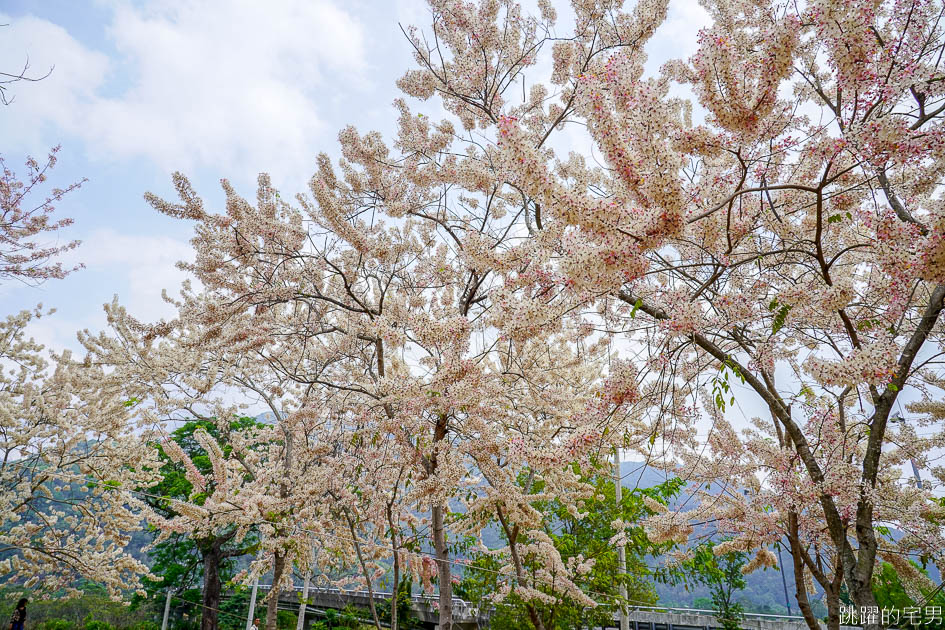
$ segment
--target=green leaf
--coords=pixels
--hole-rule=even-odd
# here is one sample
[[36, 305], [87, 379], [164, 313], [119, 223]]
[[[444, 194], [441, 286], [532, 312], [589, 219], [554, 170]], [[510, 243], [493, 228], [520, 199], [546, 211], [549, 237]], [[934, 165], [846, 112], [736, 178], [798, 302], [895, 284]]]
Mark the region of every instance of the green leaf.
[[829, 217], [828, 216], [827, 222], [830, 223], [837, 223], [842, 221], [844, 216], [840, 214], [836, 214]]
[[876, 319], [869, 319], [858, 322], [855, 327], [859, 330], [867, 330], [872, 328], [880, 323], [880, 320]]
[[790, 305], [783, 305], [778, 311], [774, 319], [772, 330], [772, 334], [776, 334], [784, 325], [787, 314], [791, 310], [792, 306]]

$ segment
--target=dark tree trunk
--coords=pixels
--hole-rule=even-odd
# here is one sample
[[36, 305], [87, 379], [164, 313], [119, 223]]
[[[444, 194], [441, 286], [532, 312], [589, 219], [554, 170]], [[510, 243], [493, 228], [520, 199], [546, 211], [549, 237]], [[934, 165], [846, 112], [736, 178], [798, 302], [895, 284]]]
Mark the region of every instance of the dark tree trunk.
[[353, 520], [350, 516], [349, 512], [345, 508], [345, 516], [348, 523], [357, 558], [363, 574], [368, 592], [368, 602], [373, 621], [377, 630], [381, 630], [381, 625], [377, 613], [374, 598], [373, 581], [366, 565], [357, 536]]
[[804, 578], [804, 561], [802, 557], [804, 551], [800, 542], [798, 520], [796, 512], [790, 511], [788, 520], [789, 530], [787, 536], [789, 542], [795, 580], [796, 598], [803, 617], [811, 630], [820, 630], [821, 626], [810, 605], [809, 599]]
[[281, 581], [286, 567], [286, 554], [277, 552], [274, 559], [272, 585], [267, 600], [267, 610], [265, 624], [265, 630], [276, 630], [277, 625], [278, 602], [281, 588], [277, 586]]
[[[439, 592], [438, 605], [439, 603], [438, 626], [439, 630], [453, 630], [452, 601], [452, 577], [449, 559], [449, 552], [446, 537], [445, 521], [447, 506], [434, 504], [431, 509], [432, 533], [437, 570]], [[447, 433], [448, 421], [446, 414], [440, 414], [435, 425], [433, 451], [428, 462], [425, 466], [427, 475], [431, 476], [436, 473], [438, 464], [437, 450], [444, 444]]]
[[201, 630], [218, 630], [219, 624], [219, 610], [221, 599], [222, 584], [220, 576], [220, 567], [223, 557], [220, 546], [216, 540], [207, 545], [199, 547], [201, 552], [204, 568], [202, 602]]
[[[508, 540], [510, 552], [512, 558], [518, 584], [522, 586], [527, 586], [527, 579], [522, 561], [518, 552], [517, 539], [519, 532], [519, 528], [516, 524], [513, 528], [503, 514], [501, 507], [497, 508], [497, 515], [504, 532]], [[535, 630], [546, 630], [538, 609], [531, 602], [527, 601], [525, 606]]]
[[839, 630], [840, 626], [840, 600], [838, 596], [835, 592], [826, 592], [825, 597], [826, 605], [828, 610], [827, 627], [828, 630]]

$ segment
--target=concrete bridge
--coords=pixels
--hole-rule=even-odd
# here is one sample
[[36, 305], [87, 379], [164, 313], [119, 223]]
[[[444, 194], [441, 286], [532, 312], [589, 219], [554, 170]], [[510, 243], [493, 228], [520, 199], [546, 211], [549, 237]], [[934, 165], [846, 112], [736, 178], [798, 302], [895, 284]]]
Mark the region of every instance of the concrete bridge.
[[[370, 593], [365, 590], [345, 590], [334, 588], [321, 588], [309, 587], [303, 629], [308, 630], [311, 621], [321, 618], [326, 609], [340, 610], [350, 605], [366, 612], [369, 608]], [[452, 600], [453, 610], [453, 621], [455, 630], [483, 630], [488, 628], [488, 611], [482, 612], [464, 600], [455, 598]], [[438, 627], [437, 596], [413, 595], [411, 599], [411, 614], [427, 628], [433, 630]], [[303, 595], [303, 587], [296, 586], [284, 590], [279, 594], [279, 608], [298, 612]], [[386, 601], [390, 602], [391, 592], [373, 591], [375, 602]], [[258, 588], [267, 591], [271, 586], [260, 584]]]
[[[628, 610], [629, 625], [632, 630], [722, 630], [713, 611], [685, 608], [634, 606]], [[308, 630], [311, 621], [323, 617], [326, 609], [340, 610], [350, 605], [366, 612], [369, 608], [370, 594], [365, 590], [345, 590], [334, 588], [319, 588], [309, 587], [303, 630]], [[740, 628], [744, 630], [809, 630], [802, 617], [746, 613]], [[488, 630], [491, 611], [481, 611], [464, 600], [453, 598], [454, 628], [458, 630]], [[437, 596], [413, 595], [411, 599], [411, 612], [428, 630], [436, 630], [438, 626]], [[298, 586], [281, 591], [278, 608], [298, 612], [303, 595], [303, 587]], [[375, 602], [390, 601], [391, 592], [373, 591]], [[619, 619], [615, 616], [612, 625], [585, 630], [619, 630]], [[863, 630], [857, 626], [841, 626], [841, 630]], [[260, 589], [268, 590], [270, 585], [259, 585]]]
[[[632, 630], [722, 630], [714, 611], [709, 610], [684, 608], [636, 606], [628, 610], [629, 626]], [[744, 630], [809, 630], [803, 617], [762, 614], [758, 613], [745, 613], [740, 627]], [[619, 618], [615, 616], [613, 624], [597, 630], [619, 630]], [[858, 626], [841, 626], [841, 630], [863, 630]], [[822, 623], [822, 627], [827, 627]]]

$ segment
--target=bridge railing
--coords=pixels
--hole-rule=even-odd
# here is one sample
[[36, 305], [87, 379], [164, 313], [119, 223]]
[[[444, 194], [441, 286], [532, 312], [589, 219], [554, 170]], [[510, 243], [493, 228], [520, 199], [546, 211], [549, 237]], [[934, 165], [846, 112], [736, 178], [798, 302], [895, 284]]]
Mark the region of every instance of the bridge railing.
[[[678, 607], [662, 606], [627, 605], [628, 611], [640, 610], [641, 611], [664, 612], [716, 616], [718, 612], [708, 609], [682, 608]], [[745, 612], [741, 615], [747, 619], [755, 619], [774, 620], [798, 622], [807, 624], [803, 616]]]
[[[316, 594], [333, 595], [342, 598], [354, 598], [369, 599], [373, 593], [366, 590], [348, 590], [335, 587], [314, 587], [310, 586], [308, 590], [309, 596]], [[454, 616], [469, 617], [480, 617], [480, 609], [474, 606], [470, 602], [457, 598], [452, 598], [452, 605], [454, 612]], [[416, 594], [411, 596], [411, 601], [415, 604], [436, 607], [440, 603], [437, 595]], [[374, 590], [373, 594], [374, 600], [388, 600], [394, 595], [390, 592]], [[304, 590], [302, 586], [295, 586], [283, 588], [283, 592], [293, 590], [301, 595]], [[259, 584], [258, 588], [264, 590], [271, 590], [271, 584]]]

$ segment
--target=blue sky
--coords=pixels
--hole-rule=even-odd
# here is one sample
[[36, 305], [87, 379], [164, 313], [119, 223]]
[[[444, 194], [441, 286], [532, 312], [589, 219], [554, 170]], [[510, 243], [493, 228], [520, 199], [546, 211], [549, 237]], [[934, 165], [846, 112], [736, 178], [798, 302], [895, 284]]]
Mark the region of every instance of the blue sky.
[[[397, 23], [426, 25], [428, 12], [423, 0], [284, 0], [264, 2], [245, 0], [154, 0], [147, 2], [59, 0], [5, 0], [0, 7], [0, 56], [3, 72], [18, 69], [28, 59], [33, 73], [53, 72], [41, 82], [12, 85], [13, 104], [0, 109], [0, 149], [9, 166], [19, 169], [27, 155], [43, 156], [51, 146], [63, 145], [51, 183], [61, 187], [85, 177], [89, 181], [62, 201], [57, 212], [76, 221], [63, 237], [81, 239], [83, 244], [69, 259], [87, 266], [63, 281], [51, 281], [37, 289], [8, 283], [0, 288], [5, 314], [41, 302], [58, 313], [37, 323], [32, 332], [38, 340], [55, 348], [74, 347], [76, 329], [101, 330], [105, 324], [101, 306], [115, 295], [139, 318], [151, 321], [169, 313], [160, 296], [163, 288], [173, 293], [183, 277], [173, 263], [189, 256], [190, 225], [157, 214], [142, 199], [146, 190], [172, 198], [170, 174], [178, 169], [188, 175], [211, 209], [221, 207], [220, 177], [229, 179], [245, 196], [254, 196], [257, 172], [268, 171], [287, 197], [304, 190], [318, 152], [337, 155], [337, 133], [346, 124], [390, 134], [396, 115], [390, 103], [399, 95], [393, 83], [413, 62]], [[670, 16], [649, 47], [653, 71], [667, 58], [691, 54], [705, 14], [694, 0], [671, 0]], [[423, 108], [436, 115], [434, 103]]]

